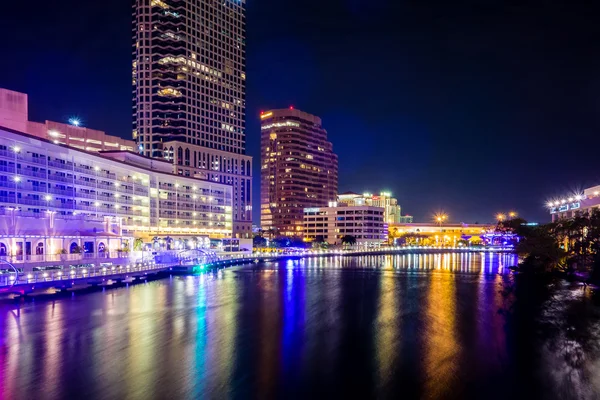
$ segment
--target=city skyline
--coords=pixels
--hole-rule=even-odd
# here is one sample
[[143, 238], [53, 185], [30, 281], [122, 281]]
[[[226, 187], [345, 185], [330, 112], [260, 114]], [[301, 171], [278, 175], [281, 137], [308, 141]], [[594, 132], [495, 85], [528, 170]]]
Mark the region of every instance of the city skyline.
[[[454, 221], [491, 221], [500, 210], [516, 209], [526, 220], [548, 221], [545, 200], [550, 196], [595, 185], [600, 179], [593, 153], [597, 141], [593, 66], [597, 56], [590, 38], [597, 29], [588, 13], [580, 13], [565, 20], [564, 40], [541, 41], [556, 34], [548, 27], [561, 15], [561, 3], [537, 16], [535, 7], [525, 4], [518, 15], [496, 14], [493, 6], [474, 10], [465, 4], [437, 5], [441, 23], [435, 27], [419, 25], [432, 16], [426, 6], [336, 2], [322, 7], [317, 15], [310, 12], [317, 3], [300, 4], [263, 1], [248, 3], [249, 38], [247, 127], [248, 155], [258, 157], [259, 110], [292, 105], [322, 117], [340, 157], [340, 191], [368, 189], [376, 176], [376, 185], [394, 193], [408, 214], [427, 221], [434, 210], [444, 208]], [[2, 52], [15, 61], [1, 65], [0, 86], [30, 94], [32, 101], [31, 113], [34, 120], [51, 119], [65, 122], [75, 114], [85, 126], [129, 139], [130, 123], [130, 59], [131, 55], [130, 4], [87, 4], [65, 1], [53, 8], [40, 3], [37, 12], [26, 13], [39, 28], [33, 29], [13, 18], [2, 18], [2, 26], [19, 40], [2, 43]], [[558, 161], [552, 156], [557, 143], [567, 137], [574, 142], [585, 139], [588, 145]], [[10, 4], [4, 16], [23, 15], [24, 4]], [[254, 163], [254, 204], [258, 204], [258, 167]], [[376, 26], [375, 21], [393, 22], [393, 15], [401, 15], [399, 23]], [[358, 22], [364, 27], [359, 34], [349, 28]], [[48, 16], [55, 22], [51, 28], [41, 26]], [[88, 20], [107, 27], [99, 33]], [[362, 45], [378, 38], [370, 49]], [[472, 35], [476, 29], [483, 29], [484, 35]], [[328, 79], [336, 71], [340, 73], [337, 80]], [[481, 27], [480, 20], [489, 21], [488, 28]], [[301, 22], [313, 17], [310, 27]], [[286, 14], [285, 22], [274, 17]], [[254, 207], [254, 222], [260, 212]], [[353, 81], [359, 75], [369, 79]], [[352, 40], [340, 41], [347, 34]], [[577, 48], [567, 44], [576, 40]], [[459, 28], [450, 23], [459, 20]]]

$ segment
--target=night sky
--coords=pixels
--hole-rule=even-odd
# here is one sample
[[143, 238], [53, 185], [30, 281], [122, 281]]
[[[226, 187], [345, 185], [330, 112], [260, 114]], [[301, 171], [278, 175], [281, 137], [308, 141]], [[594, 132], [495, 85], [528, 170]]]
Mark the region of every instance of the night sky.
[[[255, 157], [254, 210], [258, 220], [260, 110], [293, 106], [321, 117], [340, 160], [340, 191], [392, 191], [407, 214], [415, 215], [417, 221], [430, 221], [432, 213], [443, 208], [454, 222], [490, 222], [496, 213], [514, 209], [528, 220], [547, 221], [544, 205], [547, 199], [600, 183], [599, 130], [600, 92], [600, 7], [592, 2], [548, 1], [306, 0], [249, 0], [247, 7], [247, 129], [248, 153]], [[7, 1], [0, 14], [0, 86], [30, 94], [30, 119], [65, 121], [70, 115], [80, 116], [87, 126], [129, 139], [131, 134], [131, 3], [127, 0], [84, 1], [80, 0], [38, 1]]]

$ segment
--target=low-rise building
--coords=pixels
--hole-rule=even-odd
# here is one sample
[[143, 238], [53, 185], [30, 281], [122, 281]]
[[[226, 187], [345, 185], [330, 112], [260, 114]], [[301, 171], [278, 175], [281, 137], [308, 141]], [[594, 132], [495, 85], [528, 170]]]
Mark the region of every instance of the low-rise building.
[[329, 207], [305, 208], [303, 222], [304, 240], [309, 241], [313, 241], [321, 239], [332, 245], [340, 244], [343, 237], [348, 235], [356, 238], [357, 245], [375, 247], [379, 246], [387, 241], [387, 225], [384, 220], [384, 209], [380, 207], [368, 206], [353, 206], [353, 207], [332, 203]]
[[389, 224], [401, 222], [401, 208], [396, 198], [392, 197], [391, 193], [387, 192], [382, 192], [378, 195], [367, 193], [360, 194], [352, 192], [346, 192], [338, 195], [337, 200], [338, 204], [344, 204], [348, 206], [361, 206], [365, 205], [369, 206], [380, 207], [384, 209], [384, 221]]

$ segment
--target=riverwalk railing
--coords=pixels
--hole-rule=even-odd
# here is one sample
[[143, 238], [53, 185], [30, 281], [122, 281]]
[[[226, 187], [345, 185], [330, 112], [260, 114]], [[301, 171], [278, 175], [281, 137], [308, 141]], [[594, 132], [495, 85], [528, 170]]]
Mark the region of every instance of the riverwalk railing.
[[430, 247], [404, 246], [402, 247], [374, 248], [370, 249], [320, 250], [269, 252], [205, 254], [195, 258], [188, 255], [182, 256], [182, 251], [167, 251], [137, 258], [133, 262], [129, 260], [123, 260], [122, 265], [116, 265], [111, 262], [76, 266], [64, 266], [53, 269], [49, 268], [30, 271], [21, 271], [17, 273], [10, 269], [5, 270], [0, 275], [0, 288], [26, 284], [72, 281], [85, 279], [96, 278], [110, 279], [125, 276], [130, 273], [154, 272], [180, 266], [185, 267], [200, 265], [207, 267], [215, 267], [246, 263], [258, 260], [274, 260], [295, 257], [301, 258], [305, 257], [352, 256], [388, 254], [392, 254], [444, 252], [448, 251], [457, 252], [508, 252], [514, 250], [509, 247], [489, 247], [479, 248], [457, 247]]
[[54, 282], [59, 283], [63, 281], [88, 280], [95, 278], [109, 279], [122, 277], [124, 274], [126, 279], [128, 274], [136, 274], [146, 272], [154, 272], [167, 269], [171, 266], [167, 264], [157, 264], [153, 262], [148, 262], [143, 264], [132, 264], [116, 266], [94, 266], [78, 268], [25, 272], [0, 274], [0, 287], [7, 287], [25, 284], [30, 284]]

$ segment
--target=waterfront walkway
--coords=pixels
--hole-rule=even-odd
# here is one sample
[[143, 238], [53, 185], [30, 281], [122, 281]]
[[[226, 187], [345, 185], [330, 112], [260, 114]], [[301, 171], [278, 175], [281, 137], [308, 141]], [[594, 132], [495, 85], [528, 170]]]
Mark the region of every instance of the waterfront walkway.
[[247, 264], [255, 262], [274, 261], [281, 259], [295, 259], [315, 257], [382, 255], [389, 254], [420, 254], [454, 252], [511, 252], [513, 249], [496, 247], [490, 248], [438, 247], [400, 247], [394, 248], [358, 250], [314, 251], [287, 253], [270, 253], [266, 252], [198, 257], [181, 256], [177, 258], [169, 257], [165, 258], [161, 253], [153, 258], [164, 262], [149, 261], [122, 265], [92, 265], [76, 268], [68, 268], [49, 270], [41, 270], [26, 272], [20, 271], [7, 261], [2, 262], [9, 265], [0, 276], [0, 293], [23, 295], [35, 292], [52, 290], [66, 291], [95, 286], [107, 286], [144, 280], [161, 275], [199, 273], [230, 266]]

